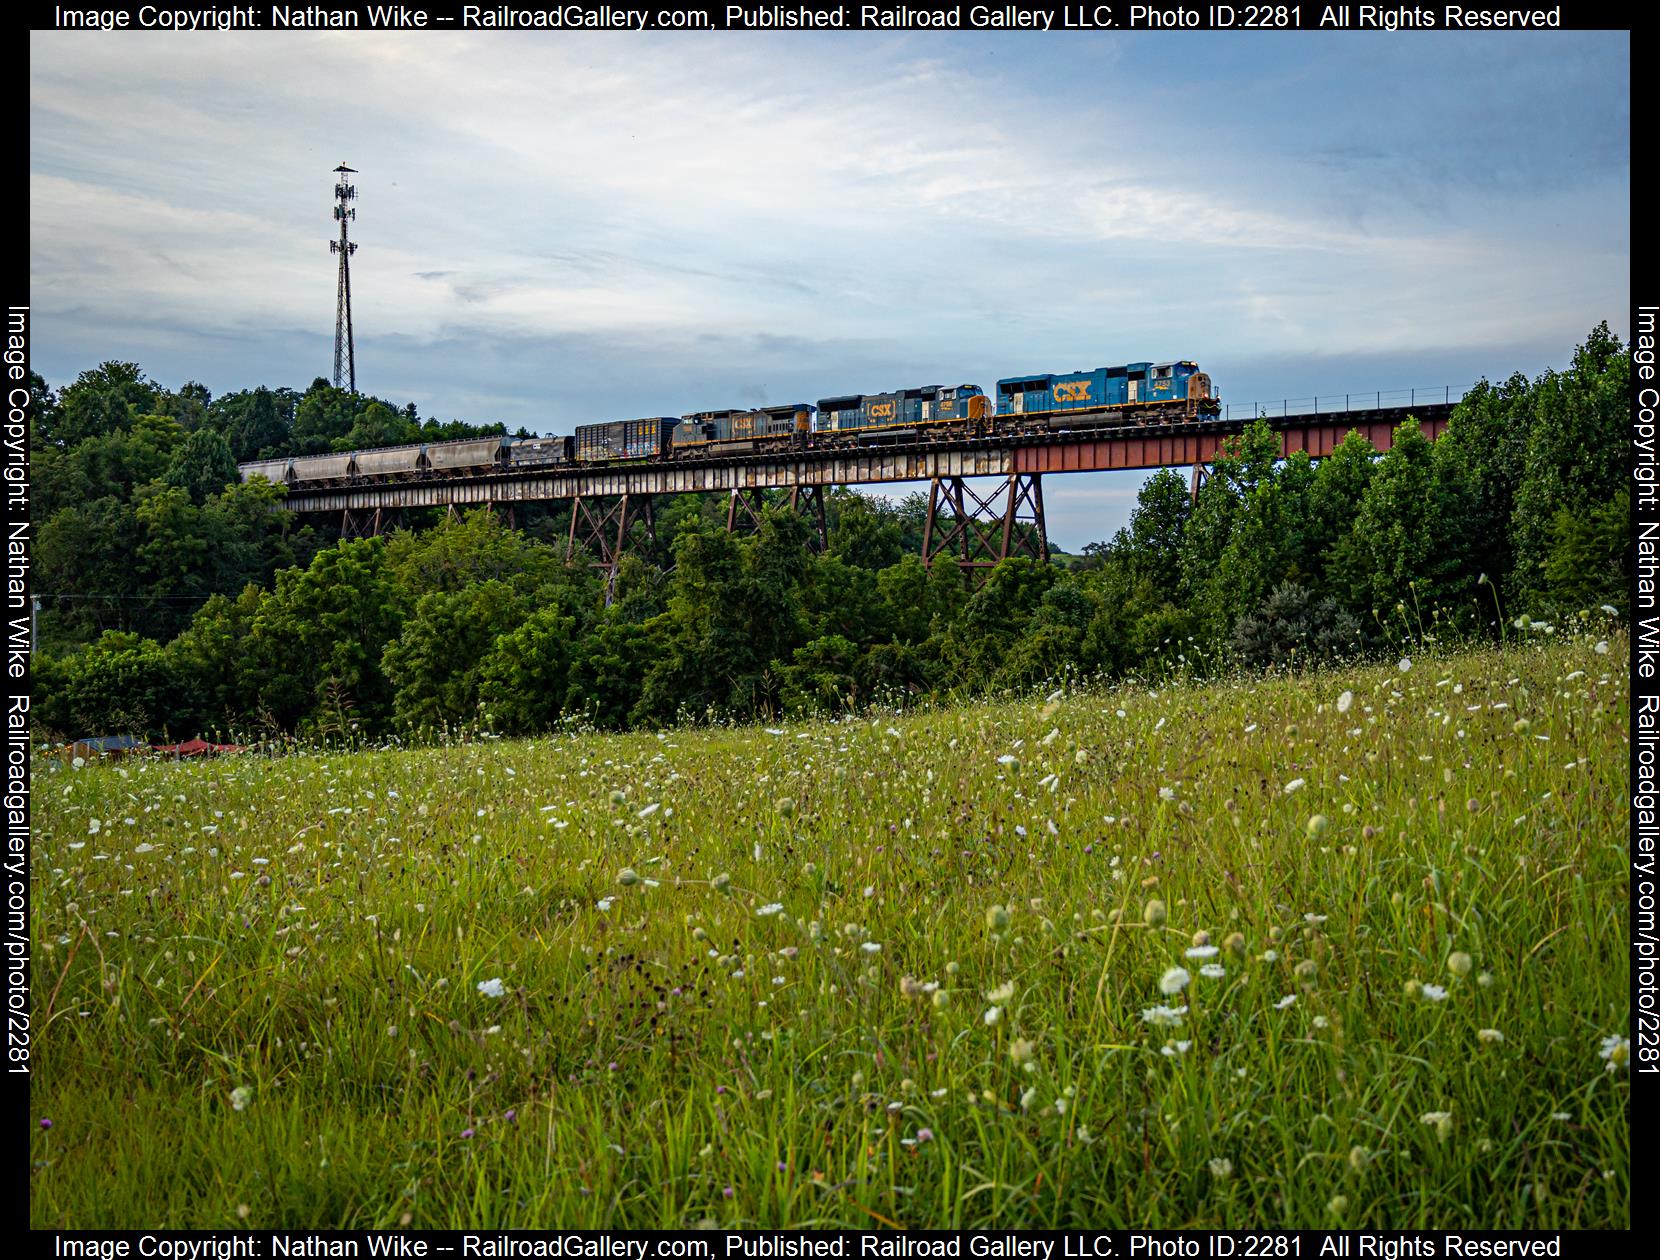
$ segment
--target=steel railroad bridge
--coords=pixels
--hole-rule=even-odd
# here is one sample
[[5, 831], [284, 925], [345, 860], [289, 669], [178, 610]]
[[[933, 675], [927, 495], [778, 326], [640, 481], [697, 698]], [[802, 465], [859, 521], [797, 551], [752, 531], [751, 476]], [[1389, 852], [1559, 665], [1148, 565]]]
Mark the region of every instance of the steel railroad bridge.
[[[826, 542], [824, 492], [836, 486], [928, 481], [930, 486], [923, 544], [924, 563], [951, 560], [970, 573], [1015, 555], [1049, 559], [1041, 481], [1046, 474], [1191, 467], [1194, 495], [1223, 444], [1259, 415], [1138, 426], [1112, 426], [1107, 413], [1072, 413], [1065, 429], [930, 440], [913, 434], [900, 440], [826, 449], [730, 454], [596, 465], [566, 464], [447, 477], [410, 473], [356, 478], [352, 484], [292, 487], [282, 505], [288, 512], [340, 514], [343, 538], [379, 534], [408, 509], [486, 507], [511, 519], [518, 503], [570, 502], [569, 559], [583, 546], [613, 578], [631, 530], [639, 523], [655, 539], [654, 501], [659, 496], [696, 493], [728, 495], [727, 529], [753, 531], [767, 502], [782, 502], [809, 520], [821, 548]], [[1449, 392], [1431, 402], [1295, 412], [1263, 417], [1278, 434], [1283, 457], [1302, 450], [1317, 458], [1331, 454], [1351, 430], [1360, 432], [1379, 452], [1391, 448], [1396, 427], [1411, 416], [1431, 440], [1442, 435], [1455, 401]], [[968, 481], [986, 477], [997, 481], [983, 496]]]

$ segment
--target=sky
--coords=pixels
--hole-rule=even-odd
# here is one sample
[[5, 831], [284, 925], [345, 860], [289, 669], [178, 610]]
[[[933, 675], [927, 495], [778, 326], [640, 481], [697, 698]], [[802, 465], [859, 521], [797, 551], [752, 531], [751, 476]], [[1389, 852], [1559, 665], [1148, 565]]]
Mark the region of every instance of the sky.
[[[1630, 335], [1630, 42], [1628, 33], [700, 33], [32, 32], [30, 47], [30, 235], [34, 368], [57, 387], [106, 359], [132, 360], [169, 388], [196, 379], [216, 394], [259, 385], [304, 387], [332, 371], [335, 279], [332, 167], [359, 168], [352, 282], [358, 388], [435, 416], [562, 433], [594, 421], [946, 384], [1147, 360], [1196, 359], [1228, 403], [1411, 387], [1438, 389], [1562, 366], [1598, 321]], [[1072, 551], [1122, 526], [1144, 473], [1047, 477], [1044, 489], [1051, 540]]]

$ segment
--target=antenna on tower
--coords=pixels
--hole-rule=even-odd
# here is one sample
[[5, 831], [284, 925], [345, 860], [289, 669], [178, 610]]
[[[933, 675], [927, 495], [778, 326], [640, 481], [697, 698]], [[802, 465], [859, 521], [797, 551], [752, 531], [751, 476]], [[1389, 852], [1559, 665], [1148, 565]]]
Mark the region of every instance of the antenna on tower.
[[348, 240], [348, 222], [355, 220], [356, 210], [350, 203], [356, 199], [356, 187], [347, 181], [347, 175], [358, 173], [343, 163], [334, 170], [337, 175], [334, 214], [339, 223], [339, 239], [330, 241], [330, 250], [339, 256], [337, 291], [337, 316], [334, 351], [333, 384], [337, 389], [344, 385], [355, 395], [355, 354], [352, 328], [349, 259], [358, 246]]

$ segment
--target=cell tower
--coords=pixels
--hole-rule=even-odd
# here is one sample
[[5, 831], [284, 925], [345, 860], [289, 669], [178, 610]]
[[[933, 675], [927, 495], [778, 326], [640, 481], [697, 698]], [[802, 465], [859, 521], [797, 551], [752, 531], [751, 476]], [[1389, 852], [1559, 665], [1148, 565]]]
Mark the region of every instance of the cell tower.
[[355, 395], [355, 357], [352, 326], [349, 259], [358, 246], [348, 240], [348, 221], [355, 220], [356, 210], [349, 204], [356, 199], [356, 189], [346, 178], [356, 170], [343, 164], [334, 169], [338, 177], [335, 187], [336, 205], [333, 213], [339, 224], [339, 239], [330, 241], [330, 251], [339, 255], [337, 294], [337, 316], [334, 351], [333, 383], [336, 388], [344, 386]]

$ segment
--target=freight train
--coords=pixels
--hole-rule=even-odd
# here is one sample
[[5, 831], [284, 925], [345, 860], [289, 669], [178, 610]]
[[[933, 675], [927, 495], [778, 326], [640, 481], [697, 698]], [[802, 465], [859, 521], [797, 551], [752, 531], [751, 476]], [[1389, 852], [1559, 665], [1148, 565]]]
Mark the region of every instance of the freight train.
[[1104, 426], [1152, 426], [1211, 418], [1219, 412], [1219, 398], [1208, 375], [1191, 360], [1141, 363], [1064, 373], [1037, 373], [998, 379], [994, 397], [972, 384], [910, 388], [880, 394], [846, 395], [748, 410], [731, 409], [576, 426], [572, 436], [482, 438], [258, 461], [240, 466], [244, 482], [256, 476], [295, 487], [362, 484], [379, 480], [438, 479], [637, 460], [676, 460], [798, 449], [802, 450], [983, 437]]

